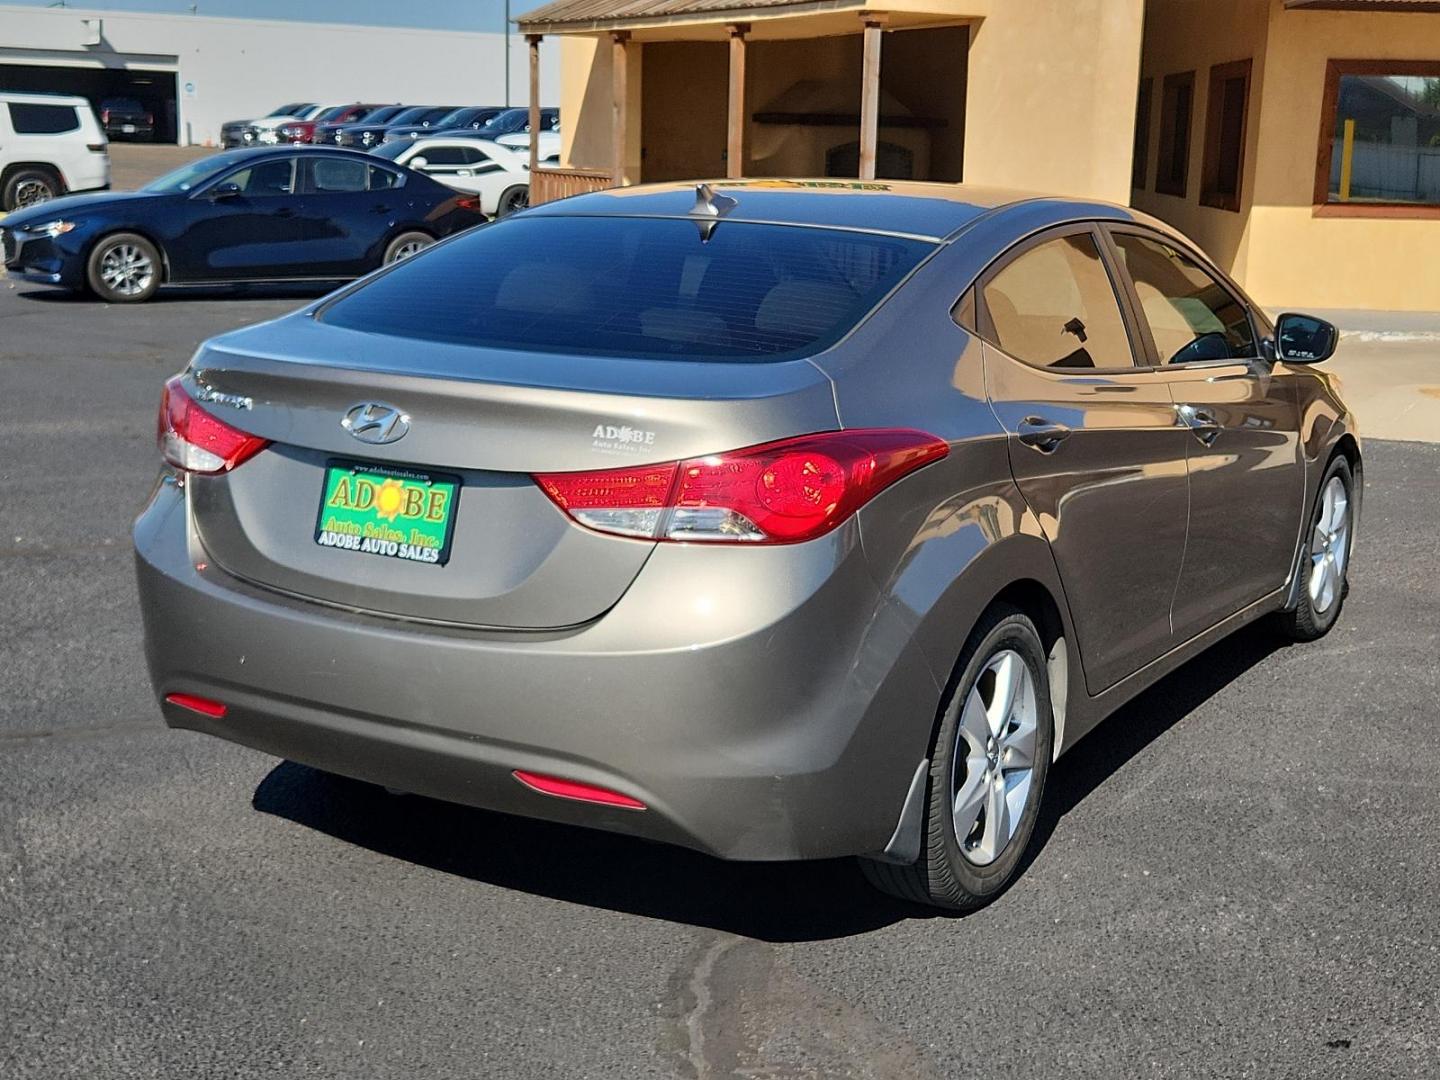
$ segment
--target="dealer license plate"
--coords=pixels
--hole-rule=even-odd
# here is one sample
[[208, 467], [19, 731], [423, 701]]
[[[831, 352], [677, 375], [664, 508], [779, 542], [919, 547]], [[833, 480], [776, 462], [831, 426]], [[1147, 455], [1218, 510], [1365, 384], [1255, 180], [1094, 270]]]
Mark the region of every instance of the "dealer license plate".
[[420, 563], [443, 565], [449, 560], [457, 504], [461, 481], [455, 476], [361, 463], [331, 461], [327, 464], [314, 541], [321, 546]]

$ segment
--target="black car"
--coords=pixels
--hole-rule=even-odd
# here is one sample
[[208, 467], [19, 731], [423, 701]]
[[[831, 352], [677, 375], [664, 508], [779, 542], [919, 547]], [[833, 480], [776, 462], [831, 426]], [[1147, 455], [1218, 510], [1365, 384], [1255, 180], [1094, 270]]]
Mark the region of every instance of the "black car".
[[[413, 106], [381, 121], [372, 116], [367, 116], [361, 121], [346, 125], [343, 136], [338, 140], [339, 144], [366, 149], [381, 143], [388, 128], [393, 125], [415, 126], [428, 131], [435, 121], [455, 111], [455, 106]], [[317, 142], [320, 135], [317, 130]]]
[[147, 141], [153, 139], [155, 132], [155, 115], [136, 99], [125, 97], [113, 97], [100, 100], [99, 118], [107, 137], [112, 139], [143, 140]]
[[[512, 134], [525, 133], [529, 132], [529, 109], [517, 107], [505, 110], [489, 120], [477, 133], [483, 138], [495, 139]], [[540, 110], [542, 132], [551, 132], [559, 130], [560, 121], [558, 108], [548, 107]]]
[[310, 142], [316, 145], [354, 145], [353, 140], [347, 137], [353, 130], [382, 126], [397, 117], [408, 112], [412, 107], [401, 104], [394, 104], [374, 108], [360, 115], [343, 120], [317, 124]]
[[393, 123], [386, 127], [382, 142], [392, 142], [402, 139], [412, 140], [423, 135], [440, 134], [450, 135], [468, 131], [478, 131], [492, 118], [508, 110], [500, 106], [473, 106], [456, 109], [429, 125]]
[[79, 291], [88, 289], [111, 303], [149, 300], [162, 284], [186, 285], [239, 282], [349, 279], [408, 256], [446, 236], [485, 221], [477, 197], [459, 194], [419, 173], [351, 150], [278, 147], [227, 151], [187, 164], [135, 192], [72, 196], [10, 214], [0, 224], [6, 269], [26, 279]]

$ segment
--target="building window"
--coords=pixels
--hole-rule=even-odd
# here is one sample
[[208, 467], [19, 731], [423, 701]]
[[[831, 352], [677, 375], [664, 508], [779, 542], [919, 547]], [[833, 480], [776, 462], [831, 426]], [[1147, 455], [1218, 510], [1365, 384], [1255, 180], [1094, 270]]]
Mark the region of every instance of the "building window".
[[1337, 212], [1408, 215], [1440, 207], [1440, 62], [1367, 61], [1332, 61], [1328, 68], [1315, 202]]
[[1138, 96], [1132, 162], [1132, 189], [1142, 190], [1146, 187], [1148, 172], [1148, 159], [1150, 147], [1150, 126], [1154, 80], [1150, 78], [1140, 80]]
[[1240, 210], [1251, 68], [1251, 61], [1247, 59], [1211, 68], [1207, 103], [1205, 144], [1202, 174], [1201, 204], [1233, 211]]
[[1163, 81], [1159, 149], [1155, 187], [1157, 192], [1183, 198], [1187, 191], [1194, 90], [1195, 72], [1191, 71], [1166, 76]]

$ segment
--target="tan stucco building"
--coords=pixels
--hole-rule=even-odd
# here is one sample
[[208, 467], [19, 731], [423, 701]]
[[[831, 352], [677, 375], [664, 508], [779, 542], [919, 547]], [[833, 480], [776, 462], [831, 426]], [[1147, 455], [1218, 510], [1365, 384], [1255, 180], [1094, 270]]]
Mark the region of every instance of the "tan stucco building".
[[1189, 232], [1264, 304], [1418, 310], [1440, 309], [1440, 3], [1433, 0], [833, 0], [557, 0], [518, 19], [533, 49], [560, 48], [565, 168], [536, 178], [536, 197], [620, 184], [685, 178], [806, 176], [908, 178], [1001, 185], [1130, 203]]

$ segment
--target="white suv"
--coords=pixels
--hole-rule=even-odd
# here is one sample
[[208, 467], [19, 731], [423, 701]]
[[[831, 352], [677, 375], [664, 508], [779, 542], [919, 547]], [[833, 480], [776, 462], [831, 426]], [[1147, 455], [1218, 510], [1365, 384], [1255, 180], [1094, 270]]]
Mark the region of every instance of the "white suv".
[[110, 187], [110, 168], [106, 137], [87, 99], [83, 97], [0, 92], [0, 211], [8, 211], [42, 202], [69, 193]]

